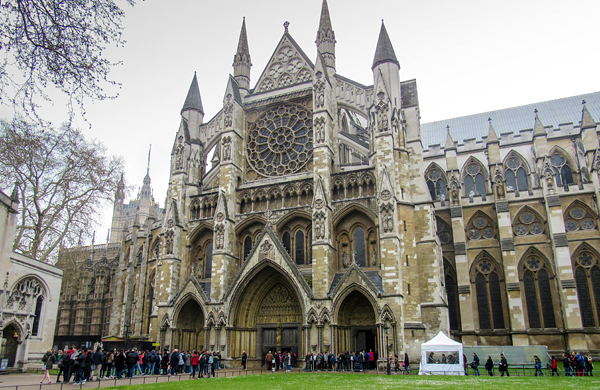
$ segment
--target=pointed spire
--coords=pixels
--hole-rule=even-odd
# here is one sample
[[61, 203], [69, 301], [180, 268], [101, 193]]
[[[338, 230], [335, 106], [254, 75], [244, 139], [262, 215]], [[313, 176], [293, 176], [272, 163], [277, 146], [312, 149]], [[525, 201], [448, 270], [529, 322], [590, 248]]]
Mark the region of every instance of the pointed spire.
[[248, 54], [249, 56], [249, 48], [247, 38], [246, 26], [245, 21], [245, 17], [243, 17], [243, 21], [240, 33], [237, 51], [238, 54]]
[[328, 7], [327, 0], [323, 0], [321, 13], [320, 17], [319, 32], [323, 31], [332, 30], [332, 26]]
[[446, 128], [447, 130], [447, 137], [445, 146], [445, 150], [449, 150], [456, 149], [456, 146], [454, 141], [450, 133], [450, 127], [448, 124]]
[[315, 43], [317, 44], [318, 49], [318, 53], [322, 55], [325, 61], [325, 64], [328, 68], [335, 69], [335, 34], [332, 28], [332, 26], [327, 1], [323, 0], [319, 26]]
[[493, 127], [491, 118], [488, 118], [489, 125], [489, 129], [487, 139], [487, 143], [499, 143], [499, 140]]
[[149, 171], [150, 165], [151, 149], [152, 145], [150, 144], [148, 156], [147, 172], [145, 177], [143, 181], [144, 185], [150, 185], [151, 179], [150, 181]]
[[390, 62], [395, 63], [399, 67], [400, 65], [397, 59], [392, 45], [388, 34], [382, 19], [382, 23], [379, 36], [376, 50], [373, 63], [372, 68], [374, 68], [378, 65], [386, 62]]
[[539, 120], [538, 110], [536, 109], [534, 110], [535, 116], [535, 120], [534, 131], [533, 133], [534, 137], [539, 136], [546, 136], [547, 134], [545, 129], [540, 119]]
[[118, 200], [123, 201], [124, 199], [124, 186], [125, 188], [124, 181], [124, 173], [121, 173], [121, 176], [119, 181], [117, 185], [117, 189], [115, 193], [115, 200], [118, 201]]
[[244, 17], [240, 33], [236, 55], [234, 55], [234, 61], [233, 65], [234, 69], [234, 77], [241, 89], [249, 90], [250, 80], [251, 57], [250, 56], [245, 21], [245, 17]]
[[192, 110], [200, 112], [202, 114], [204, 114], [200, 93], [197, 79], [195, 71], [185, 102], [181, 110], [181, 114], [182, 113], [187, 110]]
[[581, 124], [581, 128], [582, 130], [590, 128], [596, 128], [596, 124], [588, 109], [587, 110], [586, 102], [584, 99], [582, 103], [583, 104], [582, 115]]

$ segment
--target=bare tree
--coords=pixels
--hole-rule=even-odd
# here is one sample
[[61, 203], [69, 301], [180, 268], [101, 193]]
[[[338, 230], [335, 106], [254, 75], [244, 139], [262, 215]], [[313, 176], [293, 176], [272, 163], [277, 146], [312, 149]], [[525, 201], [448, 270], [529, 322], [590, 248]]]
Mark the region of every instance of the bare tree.
[[118, 84], [108, 78], [111, 68], [118, 64], [104, 57], [105, 49], [110, 45], [121, 46], [125, 43], [122, 37], [124, 11], [116, 4], [120, 1], [134, 6], [135, 0], [0, 0], [0, 54], [4, 54], [4, 58], [0, 58], [0, 102], [21, 107], [25, 112], [35, 114], [38, 97], [50, 101], [47, 90], [50, 85], [66, 94], [69, 98], [69, 109], [72, 114], [74, 102], [84, 112], [84, 99], [100, 100], [117, 97], [106, 93], [103, 88], [106, 84], [113, 85]]
[[67, 123], [59, 129], [45, 128], [38, 124], [29, 123], [21, 119], [16, 119], [11, 122], [0, 121], [0, 187], [10, 188], [16, 183], [20, 205], [20, 211], [13, 249], [42, 261], [54, 262], [61, 246], [71, 246], [81, 244], [82, 239], [90, 237], [98, 212], [105, 201], [110, 200], [118, 187], [123, 169], [123, 159], [107, 155], [105, 146], [96, 140], [88, 141], [79, 130], [74, 129]]

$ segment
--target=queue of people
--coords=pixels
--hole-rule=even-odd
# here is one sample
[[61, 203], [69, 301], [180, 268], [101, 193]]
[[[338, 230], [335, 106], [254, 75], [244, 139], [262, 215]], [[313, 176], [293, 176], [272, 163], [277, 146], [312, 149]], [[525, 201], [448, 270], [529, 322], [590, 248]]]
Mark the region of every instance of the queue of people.
[[212, 352], [206, 351], [181, 352], [177, 349], [160, 351], [144, 351], [140, 353], [136, 348], [125, 350], [116, 350], [102, 351], [101, 347], [93, 351], [85, 348], [72, 347], [65, 351], [55, 351], [49, 350], [42, 359], [45, 373], [41, 383], [50, 382], [49, 371], [55, 363], [59, 370], [56, 383], [69, 383], [73, 377], [73, 385], [80, 385], [92, 380], [132, 378], [136, 376], [153, 375], [163, 375], [174, 376], [182, 374], [188, 374], [193, 377], [208, 378], [215, 375], [215, 371], [220, 370], [221, 355], [219, 351]]

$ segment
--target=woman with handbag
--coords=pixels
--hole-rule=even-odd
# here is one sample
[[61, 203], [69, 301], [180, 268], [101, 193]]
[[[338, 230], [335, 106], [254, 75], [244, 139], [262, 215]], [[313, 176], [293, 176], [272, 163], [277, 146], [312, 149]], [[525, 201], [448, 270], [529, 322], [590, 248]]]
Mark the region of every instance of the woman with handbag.
[[45, 371], [44, 376], [40, 384], [43, 384], [47, 378], [48, 384], [51, 384], [50, 376], [49, 374], [49, 370], [53, 368], [53, 365], [55, 361], [55, 357], [53, 353], [52, 349], [48, 349], [46, 353], [42, 358], [42, 363], [43, 361], [44, 365], [41, 369]]

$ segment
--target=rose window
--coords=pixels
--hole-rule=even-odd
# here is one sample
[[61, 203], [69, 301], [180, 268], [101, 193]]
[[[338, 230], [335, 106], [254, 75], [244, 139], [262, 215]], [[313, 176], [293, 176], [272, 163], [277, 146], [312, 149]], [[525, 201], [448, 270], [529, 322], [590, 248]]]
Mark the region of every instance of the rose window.
[[483, 217], [477, 217], [469, 224], [468, 233], [468, 238], [471, 240], [486, 239], [490, 239], [496, 237], [496, 229], [492, 225], [489, 220]]
[[312, 123], [311, 114], [303, 107], [295, 105], [287, 105], [273, 108], [262, 113], [258, 120], [250, 126], [247, 150], [249, 164], [260, 174], [264, 176], [280, 176], [295, 173], [301, 170], [312, 157]]
[[543, 234], [545, 230], [543, 225], [541, 221], [533, 212], [529, 211], [523, 211], [516, 219], [516, 224], [514, 228], [515, 235], [519, 236], [532, 235], [536, 235]]
[[493, 265], [490, 260], [486, 259], [484, 259], [479, 262], [478, 267], [479, 271], [484, 274], [489, 274], [493, 269], [494, 268]]
[[541, 268], [542, 264], [541, 259], [536, 256], [532, 256], [527, 259], [526, 264], [527, 268], [532, 271], [537, 271]]
[[591, 267], [595, 263], [595, 259], [593, 255], [589, 252], [585, 251], [587, 252], [581, 252], [579, 256], [578, 255], [578, 260], [579, 264], [587, 268]]
[[596, 223], [592, 215], [581, 206], [575, 206], [569, 210], [566, 214], [565, 227], [568, 232], [571, 232], [581, 230], [591, 230], [596, 229]]

